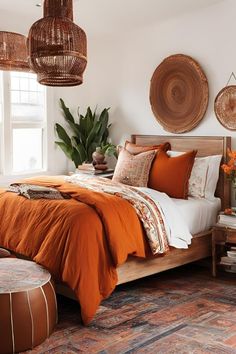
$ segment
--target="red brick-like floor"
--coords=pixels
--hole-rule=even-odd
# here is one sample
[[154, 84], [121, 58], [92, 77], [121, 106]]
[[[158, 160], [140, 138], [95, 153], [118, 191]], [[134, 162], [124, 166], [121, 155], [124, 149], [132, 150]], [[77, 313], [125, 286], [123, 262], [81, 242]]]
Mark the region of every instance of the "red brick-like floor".
[[76, 302], [60, 297], [59, 302], [59, 323], [53, 335], [45, 342], [34, 350], [27, 353], [55, 353], [59, 354], [86, 353], [114, 354], [133, 353], [187, 354], [194, 353], [198, 354], [215, 353], [219, 354], [236, 353], [236, 274], [229, 276], [224, 272], [217, 280], [212, 278], [209, 270], [196, 266], [186, 266], [118, 287], [110, 298], [103, 302], [93, 322], [87, 327], [82, 326], [79, 314], [79, 307]]

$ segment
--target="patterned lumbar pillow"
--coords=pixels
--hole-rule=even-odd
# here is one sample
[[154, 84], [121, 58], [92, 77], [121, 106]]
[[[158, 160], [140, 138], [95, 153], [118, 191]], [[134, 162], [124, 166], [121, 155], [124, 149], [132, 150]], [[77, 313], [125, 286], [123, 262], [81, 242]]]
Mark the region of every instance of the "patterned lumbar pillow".
[[156, 152], [155, 150], [144, 152], [137, 155], [133, 155], [128, 152], [124, 147], [120, 151], [119, 156], [116, 167], [114, 172], [113, 181], [119, 182], [125, 184], [138, 187], [146, 187], [148, 181], [150, 168], [153, 160], [155, 156]]
[[204, 198], [205, 194], [205, 189], [207, 177], [208, 167], [209, 162], [208, 161], [208, 157], [204, 157], [202, 158], [195, 158], [194, 164], [191, 173], [189, 181], [188, 195], [197, 198]]

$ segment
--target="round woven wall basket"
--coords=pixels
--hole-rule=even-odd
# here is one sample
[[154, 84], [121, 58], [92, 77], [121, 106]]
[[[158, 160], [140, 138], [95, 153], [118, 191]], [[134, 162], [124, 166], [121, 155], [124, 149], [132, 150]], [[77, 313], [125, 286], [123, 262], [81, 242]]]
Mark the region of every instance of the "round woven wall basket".
[[236, 85], [230, 85], [232, 86], [227, 86], [222, 89], [218, 94], [216, 97], [214, 107], [215, 113], [218, 120], [224, 127], [230, 130], [236, 130]]
[[182, 54], [178, 54], [167, 57], [156, 69], [151, 79], [150, 94], [150, 101], [153, 112], [157, 120], [165, 130], [174, 133], [183, 133], [191, 130], [198, 125], [204, 116], [207, 108], [209, 96], [208, 83], [206, 76], [198, 63], [190, 57]]

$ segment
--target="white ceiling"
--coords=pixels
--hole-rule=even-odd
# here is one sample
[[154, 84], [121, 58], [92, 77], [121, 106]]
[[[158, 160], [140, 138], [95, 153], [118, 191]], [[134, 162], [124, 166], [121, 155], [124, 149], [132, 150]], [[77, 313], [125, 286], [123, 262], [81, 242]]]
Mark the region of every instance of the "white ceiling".
[[[210, 6], [226, 0], [74, 0], [74, 16], [75, 22], [85, 29], [89, 36], [115, 36], [116, 34], [125, 33], [128, 31], [155, 23], [161, 22], [173, 17], [178, 16], [184, 13], [193, 12], [201, 8]], [[27, 34], [29, 28], [33, 22], [42, 17], [43, 10], [42, 7], [36, 7], [36, 4], [42, 2], [41, 0], [0, 0], [0, 30], [16, 31]]]

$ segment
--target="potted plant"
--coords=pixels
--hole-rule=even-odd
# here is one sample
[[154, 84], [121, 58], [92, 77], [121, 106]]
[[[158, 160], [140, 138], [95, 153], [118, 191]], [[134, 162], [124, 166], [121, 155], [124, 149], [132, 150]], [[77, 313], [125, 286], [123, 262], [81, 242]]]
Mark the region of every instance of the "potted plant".
[[70, 133], [67, 132], [60, 124], [56, 123], [55, 127], [57, 135], [61, 141], [54, 141], [62, 150], [69, 159], [73, 161], [76, 168], [85, 162], [90, 164], [93, 160], [92, 155], [99, 146], [103, 154], [116, 155], [116, 146], [108, 142], [110, 124], [109, 123], [109, 108], [105, 108], [100, 114], [97, 114], [96, 109], [93, 113], [90, 107], [88, 107], [85, 115], [83, 115], [78, 112], [78, 120], [76, 121], [71, 113], [69, 108], [65, 105], [63, 99], [60, 99], [60, 103], [64, 117], [69, 126]]

